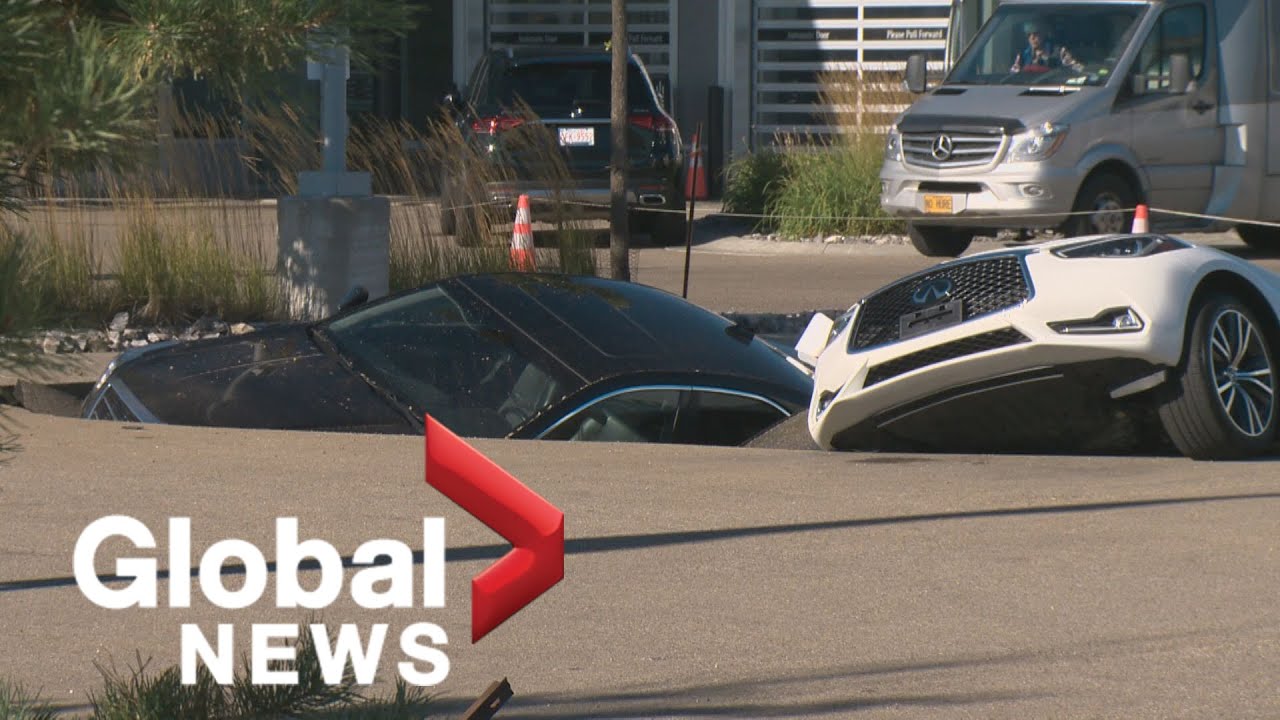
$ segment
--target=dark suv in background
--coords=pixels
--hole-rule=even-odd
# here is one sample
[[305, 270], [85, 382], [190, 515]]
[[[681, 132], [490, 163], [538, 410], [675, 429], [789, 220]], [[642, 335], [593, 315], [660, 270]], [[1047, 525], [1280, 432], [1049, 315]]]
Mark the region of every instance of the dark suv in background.
[[[442, 177], [443, 231], [454, 234], [460, 223], [459, 211], [447, 209], [479, 201], [509, 202], [513, 209], [520, 194], [527, 194], [536, 207], [552, 201], [556, 191], [538, 171], [537, 164], [504, 144], [504, 137], [522, 126], [529, 111], [549, 133], [549, 142], [558, 147], [570, 176], [569, 189], [560, 193], [575, 216], [608, 217], [610, 200], [611, 108], [611, 55], [605, 51], [581, 49], [493, 50], [483, 57], [471, 75], [469, 86], [452, 100], [451, 110], [465, 138], [477, 145], [488, 162], [505, 164], [514, 181], [484, 182], [482, 198], [466, 197], [467, 182], [461, 178]], [[682, 140], [677, 125], [665, 109], [641, 60], [632, 54], [628, 68], [629, 138], [628, 204], [632, 209], [629, 218], [632, 232], [649, 234], [655, 244], [683, 243], [686, 219], [682, 212], [642, 212], [640, 208], [684, 211]]]

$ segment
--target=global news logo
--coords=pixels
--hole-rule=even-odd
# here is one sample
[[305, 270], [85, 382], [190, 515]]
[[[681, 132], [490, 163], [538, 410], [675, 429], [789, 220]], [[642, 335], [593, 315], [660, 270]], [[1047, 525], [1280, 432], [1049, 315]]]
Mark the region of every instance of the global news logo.
[[[423, 517], [421, 563], [416, 562], [414, 549], [400, 540], [380, 538], [364, 541], [346, 562], [332, 544], [320, 538], [301, 539], [298, 517], [276, 518], [273, 562], [252, 542], [234, 538], [215, 541], [194, 561], [191, 518], [169, 518], [165, 545], [167, 569], [160, 568], [156, 536], [144, 522], [126, 515], [111, 515], [94, 520], [79, 535], [73, 553], [74, 576], [81, 593], [92, 603], [107, 610], [158, 609], [161, 601], [160, 579], [167, 577], [166, 607], [191, 608], [193, 584], [208, 603], [225, 611], [242, 611], [269, 600], [279, 609], [326, 609], [346, 595], [360, 608], [375, 610], [445, 608], [446, 546], [444, 517]], [[426, 482], [512, 543], [512, 551], [472, 579], [472, 642], [477, 642], [564, 577], [564, 514], [429, 416], [426, 420]], [[282, 668], [295, 659], [296, 646], [281, 644], [309, 632], [325, 682], [338, 685], [350, 665], [359, 684], [373, 684], [392, 629], [389, 623], [374, 623], [365, 631], [355, 623], [342, 623], [334, 634], [326, 624], [251, 623], [249, 673], [253, 684], [297, 685], [297, 671]], [[397, 645], [404, 659], [395, 666], [406, 684], [433, 687], [446, 679], [450, 670], [446, 631], [437, 623], [418, 621], [400, 629]], [[195, 683], [201, 662], [220, 685], [234, 683], [235, 623], [221, 622], [212, 639], [195, 623], [180, 625], [181, 682]], [[121, 538], [133, 548], [115, 560], [113, 576], [96, 573], [103, 546], [118, 547]], [[229, 588], [224, 569], [229, 564], [242, 569], [238, 588]], [[299, 574], [305, 570], [319, 570], [319, 581], [304, 586]], [[347, 566], [357, 568], [347, 583]]]

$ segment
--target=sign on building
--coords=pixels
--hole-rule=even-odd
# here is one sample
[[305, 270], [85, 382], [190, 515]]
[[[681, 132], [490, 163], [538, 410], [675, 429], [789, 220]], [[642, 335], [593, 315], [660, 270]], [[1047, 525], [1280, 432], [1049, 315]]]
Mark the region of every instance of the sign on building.
[[[810, 141], [835, 133], [842, 126], [875, 127], [888, 121], [899, 109], [893, 79], [899, 78], [909, 55], [923, 52], [932, 63], [944, 60], [950, 0], [754, 0], [753, 57], [753, 143], [757, 147], [774, 143], [787, 136]], [[840, 79], [840, 91], [823, 96], [823, 79]]]
[[[611, 34], [611, 0], [541, 0], [537, 2], [493, 1], [488, 2], [487, 41], [490, 48], [521, 47], [591, 47], [603, 49]], [[674, 65], [673, 17], [671, 0], [629, 0], [626, 5], [630, 47], [644, 62], [655, 84], [670, 84]]]

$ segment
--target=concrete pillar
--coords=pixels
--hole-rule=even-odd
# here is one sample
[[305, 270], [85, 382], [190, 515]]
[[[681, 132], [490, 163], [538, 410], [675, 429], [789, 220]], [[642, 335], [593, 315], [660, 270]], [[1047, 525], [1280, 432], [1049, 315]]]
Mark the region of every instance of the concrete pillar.
[[308, 62], [308, 77], [321, 81], [324, 170], [299, 173], [299, 195], [280, 198], [276, 209], [279, 230], [277, 270], [283, 286], [289, 316], [296, 320], [319, 320], [335, 312], [344, 296], [355, 286], [363, 286], [372, 301], [389, 293], [390, 199], [372, 196], [370, 174], [344, 170], [347, 126], [345, 84], [349, 71], [345, 47], [320, 53], [326, 62]]
[[372, 300], [388, 293], [390, 199], [376, 196], [316, 196], [289, 196], [280, 198], [277, 209], [279, 227], [278, 272], [284, 283], [289, 317], [300, 320], [318, 320], [335, 312], [343, 297], [356, 285], [364, 286]]

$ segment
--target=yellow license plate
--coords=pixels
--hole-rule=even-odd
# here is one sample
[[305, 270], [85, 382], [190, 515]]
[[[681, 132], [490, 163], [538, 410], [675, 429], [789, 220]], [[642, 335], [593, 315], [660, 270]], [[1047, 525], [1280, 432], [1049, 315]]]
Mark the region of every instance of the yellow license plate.
[[951, 214], [954, 212], [953, 207], [953, 197], [950, 195], [924, 195], [924, 212], [930, 214]]

